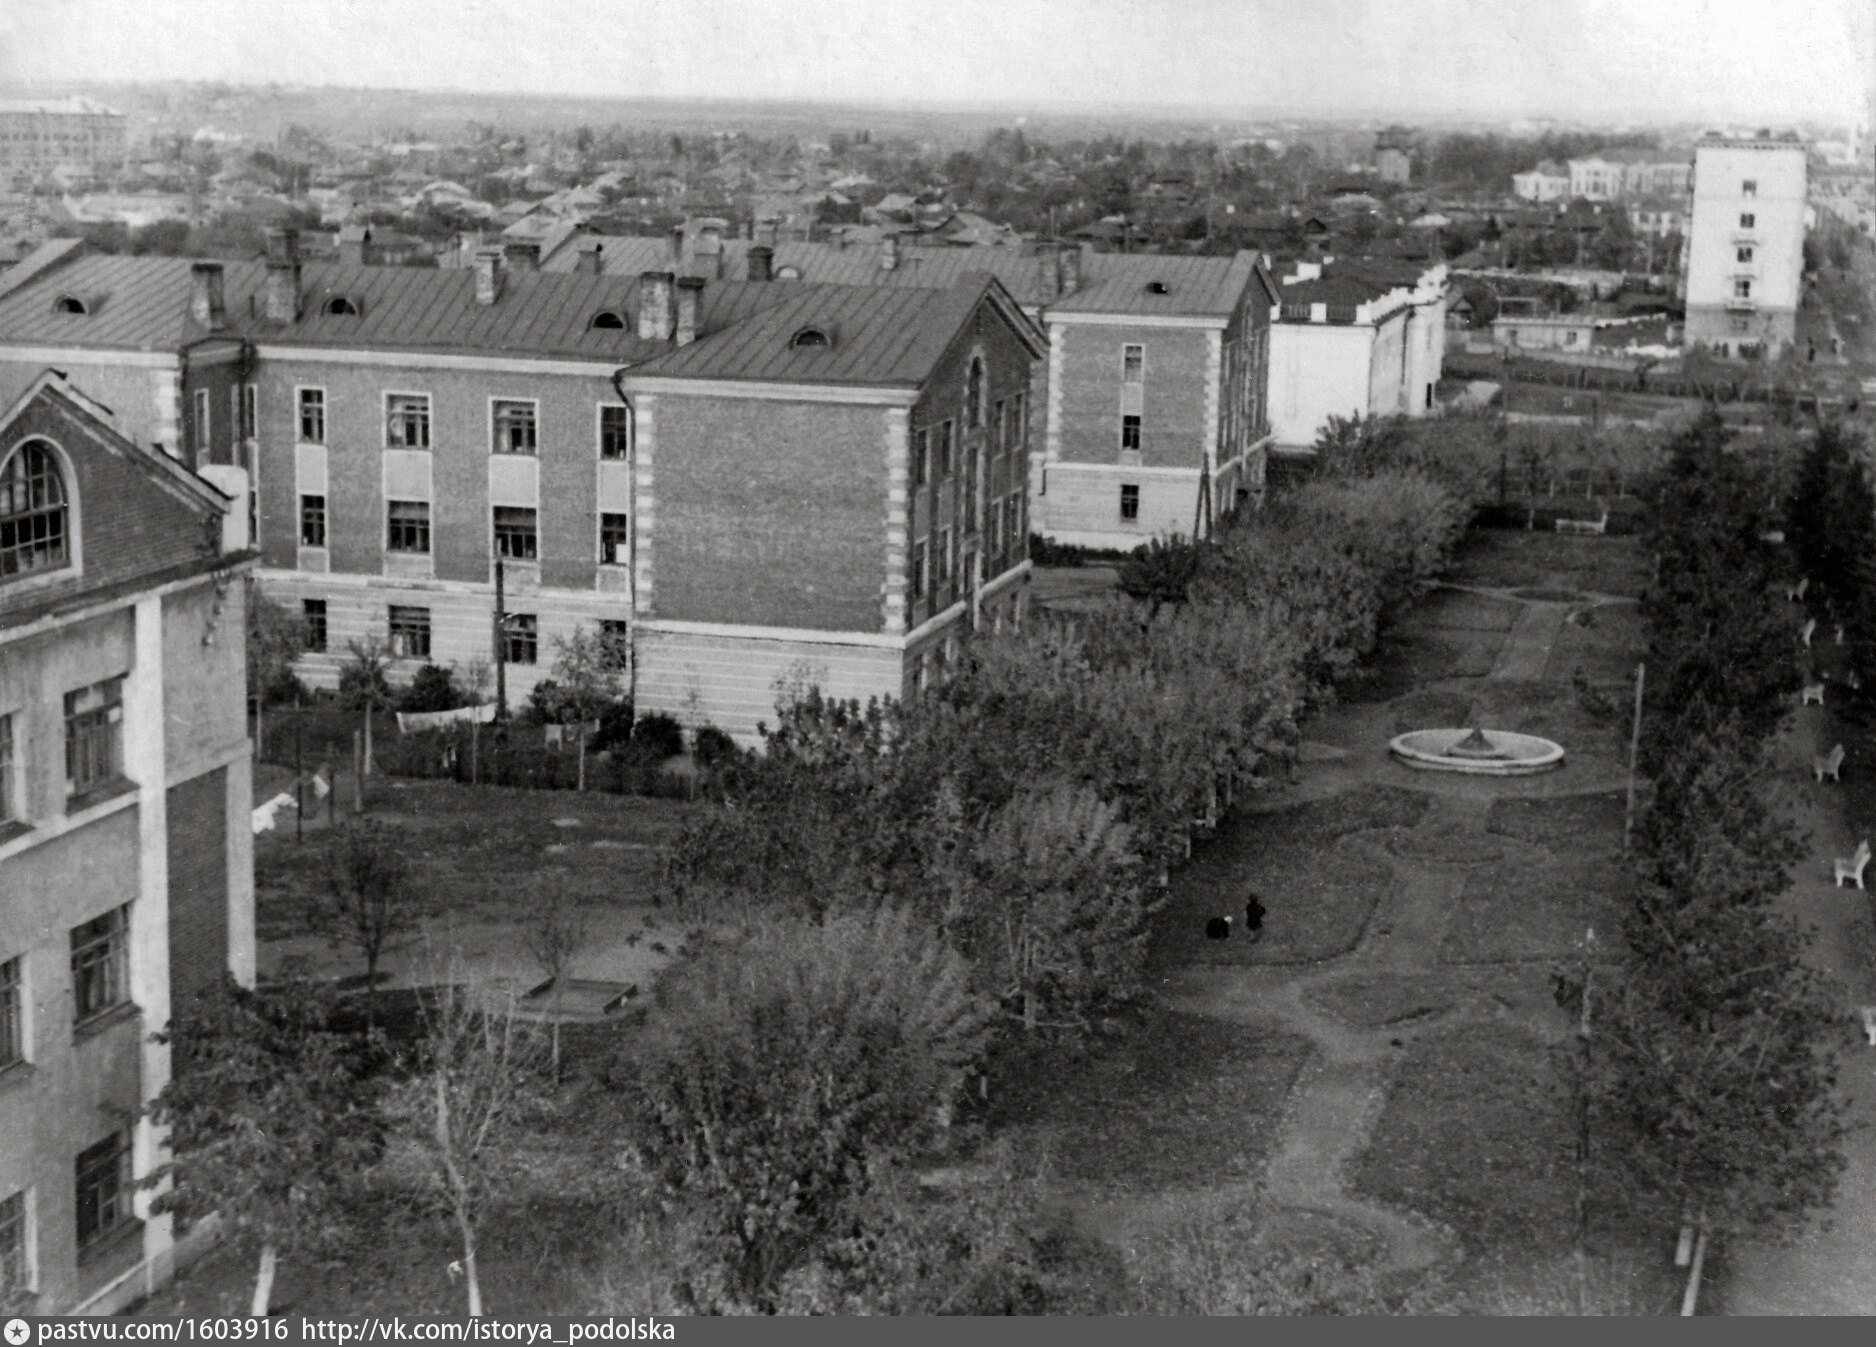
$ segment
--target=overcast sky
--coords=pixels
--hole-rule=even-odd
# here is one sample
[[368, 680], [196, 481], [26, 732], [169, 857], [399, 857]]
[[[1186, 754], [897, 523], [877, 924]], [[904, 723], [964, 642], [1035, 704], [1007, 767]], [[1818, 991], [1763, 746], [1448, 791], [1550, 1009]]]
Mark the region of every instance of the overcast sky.
[[1286, 107], [1306, 112], [1505, 113], [1616, 116], [1630, 110], [1696, 119], [1865, 118], [1876, 79], [1876, 0], [0, 0], [0, 80], [169, 78], [595, 94], [997, 103], [1113, 102], [1187, 108]]

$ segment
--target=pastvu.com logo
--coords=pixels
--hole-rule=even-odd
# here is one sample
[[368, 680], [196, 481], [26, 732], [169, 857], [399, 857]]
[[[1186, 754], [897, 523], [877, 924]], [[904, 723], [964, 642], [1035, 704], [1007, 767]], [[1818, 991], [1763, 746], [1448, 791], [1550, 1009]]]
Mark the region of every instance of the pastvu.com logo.
[[31, 1338], [31, 1328], [24, 1319], [14, 1318], [7, 1321], [4, 1330], [0, 1330], [8, 1347], [22, 1347]]

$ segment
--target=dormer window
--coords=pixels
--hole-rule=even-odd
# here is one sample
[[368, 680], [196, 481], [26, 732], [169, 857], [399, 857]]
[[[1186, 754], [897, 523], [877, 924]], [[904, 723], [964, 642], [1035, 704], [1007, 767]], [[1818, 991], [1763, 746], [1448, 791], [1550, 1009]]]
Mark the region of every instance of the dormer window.
[[980, 358], [974, 358], [971, 363], [967, 377], [966, 424], [974, 427], [982, 424], [985, 372], [984, 361]]
[[776, 279], [788, 281], [799, 280], [802, 273], [798, 267], [791, 265], [785, 265], [778, 268], [775, 273]]
[[0, 466], [0, 581], [28, 573], [61, 567], [70, 561], [70, 536], [67, 492], [55, 458], [44, 442], [28, 441], [18, 447]]
[[328, 299], [324, 305], [322, 311], [325, 315], [336, 316], [357, 316], [361, 313], [358, 304], [348, 297], [341, 295], [337, 295]]
[[59, 314], [87, 315], [90, 311], [89, 305], [80, 297], [69, 294], [61, 294], [54, 300], [53, 311]]
[[589, 330], [609, 330], [624, 329], [626, 325], [623, 317], [618, 311], [604, 310], [595, 314], [589, 322]]
[[790, 349], [825, 348], [830, 347], [832, 343], [829, 333], [823, 329], [815, 327], [804, 327], [795, 333], [789, 343]]
[[1170, 293], [1169, 286], [1162, 280], [1153, 280], [1146, 283], [1145, 289], [1147, 293], [1157, 295], [1166, 295]]

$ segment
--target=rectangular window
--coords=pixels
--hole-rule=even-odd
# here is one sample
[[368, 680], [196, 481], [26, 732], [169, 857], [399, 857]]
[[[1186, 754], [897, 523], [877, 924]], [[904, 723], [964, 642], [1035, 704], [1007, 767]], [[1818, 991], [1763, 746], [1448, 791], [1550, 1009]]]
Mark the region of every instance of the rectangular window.
[[1012, 443], [1018, 451], [1027, 454], [1027, 426], [1026, 415], [1027, 397], [1026, 393], [1020, 392], [1012, 396]]
[[1751, 263], [1754, 258], [1754, 248], [1750, 246], [1739, 246], [1736, 251], [1736, 260], [1740, 263]]
[[35, 1289], [31, 1265], [26, 1195], [22, 1190], [0, 1201], [0, 1305], [12, 1309], [21, 1297], [30, 1295]]
[[630, 559], [630, 517], [623, 513], [602, 513], [600, 517], [600, 563], [608, 565], [627, 565]]
[[328, 643], [327, 610], [326, 600], [321, 599], [307, 599], [302, 602], [305, 649], [310, 652], [325, 652]]
[[1741, 278], [1734, 281], [1734, 295], [1739, 298], [1750, 298], [1751, 294], [1752, 283], [1750, 279]]
[[256, 384], [248, 383], [241, 388], [240, 415], [241, 437], [249, 441], [258, 437], [258, 390]]
[[308, 547], [325, 547], [327, 533], [326, 504], [324, 495], [302, 495], [300, 499], [300, 545]]
[[1120, 519], [1129, 521], [1139, 519], [1139, 488], [1137, 484], [1123, 484], [1120, 488]]
[[922, 541], [914, 544], [912, 555], [910, 573], [910, 597], [913, 602], [918, 602], [926, 595], [927, 586], [928, 544]]
[[70, 958], [74, 1005], [74, 1023], [81, 1023], [124, 1004], [128, 998], [128, 905], [115, 908], [90, 921], [73, 928], [70, 933]]
[[496, 554], [504, 559], [532, 561], [538, 559], [537, 512], [534, 508], [497, 506], [493, 510], [493, 527]]
[[431, 653], [431, 616], [428, 608], [399, 606], [390, 606], [389, 611], [389, 633], [391, 652], [394, 658], [429, 660]]
[[0, 714], [0, 824], [16, 821], [20, 818], [18, 801], [15, 796], [16, 755], [13, 734], [13, 718], [11, 714]]
[[537, 450], [537, 404], [531, 401], [497, 399], [492, 402], [492, 424], [491, 451], [495, 453], [533, 455]]
[[931, 434], [929, 430], [921, 429], [914, 436], [914, 484], [918, 486], [927, 485], [930, 473], [930, 458]]
[[[0, 961], [0, 1069], [25, 1059], [25, 1041], [20, 957]], [[4, 1278], [0, 1276], [0, 1289], [5, 1286]], [[4, 1304], [4, 1298], [0, 1296], [0, 1304]]]
[[1122, 415], [1121, 420], [1120, 446], [1123, 451], [1138, 451], [1141, 446], [1141, 417], [1137, 415]]
[[598, 623], [599, 638], [606, 653], [608, 664], [617, 671], [624, 672], [630, 669], [631, 641], [630, 623], [624, 619], [600, 619]]
[[998, 500], [991, 505], [992, 520], [987, 541], [987, 546], [992, 557], [1000, 559], [1005, 545], [1004, 501]]
[[601, 459], [630, 460], [633, 452], [633, 431], [630, 407], [622, 405], [601, 405], [599, 413], [599, 451]]
[[210, 405], [210, 397], [207, 389], [197, 389], [194, 393], [194, 437], [197, 450], [202, 453], [207, 453], [211, 446]]
[[935, 471], [940, 479], [947, 477], [952, 473], [952, 442], [953, 422], [947, 419], [937, 427], [937, 434]]
[[431, 551], [431, 518], [429, 501], [387, 501], [387, 551], [426, 554]]
[[509, 614], [506, 619], [505, 641], [507, 663], [521, 665], [535, 665], [538, 658], [538, 623], [535, 615], [523, 614]]
[[947, 528], [940, 531], [937, 538], [936, 555], [934, 559], [934, 588], [942, 587], [948, 583], [951, 576], [952, 548], [953, 531]]
[[1757, 189], [1757, 180], [1747, 179], [1742, 181], [1741, 188], [1741, 195], [1745, 197], [1756, 197]]
[[1742, 213], [1739, 217], [1739, 227], [1743, 229], [1750, 229], [1755, 227], [1756, 217], [1753, 213]]
[[64, 695], [67, 794], [77, 798], [122, 778], [121, 736], [122, 722], [121, 678], [115, 678]]
[[1144, 346], [1140, 344], [1124, 344], [1123, 349], [1123, 382], [1130, 384], [1139, 384], [1143, 382]]
[[133, 1220], [132, 1198], [134, 1189], [130, 1127], [125, 1126], [102, 1141], [79, 1152], [76, 1163], [76, 1219], [80, 1254]]
[[1026, 504], [1026, 493], [1020, 489], [1011, 496], [1009, 518], [1012, 561], [1020, 560], [1025, 556], [1027, 551], [1024, 513]]
[[317, 444], [326, 443], [326, 413], [325, 390], [317, 388], [300, 388], [297, 393], [298, 413], [298, 434], [301, 442]]
[[389, 394], [386, 398], [385, 442], [387, 447], [430, 449], [430, 397], [426, 394]]

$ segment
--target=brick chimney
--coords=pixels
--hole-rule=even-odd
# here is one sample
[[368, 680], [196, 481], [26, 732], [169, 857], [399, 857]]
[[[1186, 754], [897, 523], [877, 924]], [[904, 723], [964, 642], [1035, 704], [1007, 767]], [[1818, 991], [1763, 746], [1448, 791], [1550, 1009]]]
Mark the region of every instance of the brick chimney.
[[670, 269], [675, 273], [682, 270], [686, 256], [686, 239], [684, 225], [674, 226], [669, 236], [669, 255]]
[[751, 247], [747, 253], [747, 280], [754, 282], [767, 282], [773, 279], [773, 248], [759, 244]]
[[1059, 254], [1060, 280], [1061, 293], [1065, 295], [1076, 293], [1081, 286], [1082, 274], [1082, 252], [1079, 244], [1070, 242]]
[[899, 245], [897, 236], [893, 234], [886, 234], [881, 241], [880, 266], [881, 271], [891, 271], [897, 268], [899, 260]]
[[199, 261], [192, 264], [191, 272], [190, 313], [193, 320], [198, 326], [210, 331], [220, 330], [227, 324], [224, 297], [224, 268], [220, 262]]
[[574, 271], [578, 274], [596, 276], [603, 274], [603, 244], [599, 238], [589, 238], [581, 241], [576, 252]]
[[266, 231], [267, 262], [263, 286], [263, 313], [268, 322], [283, 324], [295, 322], [300, 312], [301, 268], [297, 248], [297, 231], [289, 227], [275, 227]]
[[675, 315], [674, 276], [671, 271], [648, 271], [641, 274], [638, 291], [637, 334], [641, 340], [658, 341], [670, 341], [674, 335], [676, 319]]
[[756, 222], [753, 237], [755, 242], [773, 249], [778, 244], [780, 221], [778, 217], [768, 216]]
[[512, 239], [505, 241], [502, 247], [504, 269], [517, 273], [538, 271], [541, 249], [539, 241]]
[[493, 305], [499, 296], [502, 280], [503, 251], [499, 246], [484, 246], [477, 249], [473, 258], [475, 281], [475, 300], [480, 305]]
[[698, 333], [699, 312], [701, 295], [706, 281], [701, 277], [687, 276], [678, 278], [676, 282], [676, 296], [675, 341], [678, 346], [685, 346], [696, 340]]
[[338, 252], [340, 263], [351, 265], [365, 265], [370, 261], [369, 247], [371, 236], [368, 228], [347, 228], [340, 231]]

